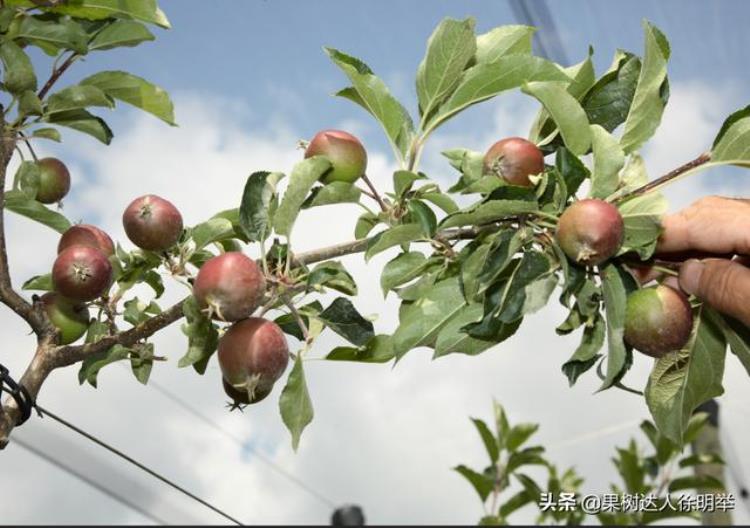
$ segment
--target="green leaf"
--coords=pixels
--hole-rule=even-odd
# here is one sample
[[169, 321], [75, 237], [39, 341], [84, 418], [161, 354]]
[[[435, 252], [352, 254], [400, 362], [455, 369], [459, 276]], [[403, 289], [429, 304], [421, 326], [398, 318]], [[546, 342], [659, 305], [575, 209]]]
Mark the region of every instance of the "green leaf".
[[274, 228], [277, 233], [289, 237], [304, 200], [314, 183], [320, 179], [324, 173], [330, 169], [332, 163], [324, 156], [315, 156], [297, 163], [293, 169], [288, 187], [285, 192], [281, 203], [275, 213], [273, 220]]
[[336, 181], [325, 185], [313, 188], [310, 195], [303, 204], [301, 208], [308, 208], [343, 203], [358, 203], [362, 192], [356, 185], [346, 182]]
[[459, 353], [469, 355], [476, 355], [494, 346], [496, 342], [488, 340], [483, 340], [472, 337], [463, 328], [470, 324], [479, 322], [483, 318], [484, 310], [482, 303], [474, 303], [465, 306], [441, 328], [436, 338], [434, 359], [453, 353]]
[[624, 341], [625, 312], [627, 299], [626, 272], [615, 264], [609, 264], [599, 270], [602, 282], [602, 291], [607, 323], [607, 335], [608, 347], [606, 376], [599, 390], [604, 390], [609, 388], [620, 380], [628, 366], [628, 357], [630, 353], [626, 348]]
[[20, 95], [19, 100], [19, 115], [26, 116], [39, 116], [43, 114], [43, 110], [42, 103], [37, 94], [33, 90], [29, 90]]
[[153, 367], [154, 345], [149, 343], [135, 345], [131, 352], [130, 358], [131, 360], [131, 370], [138, 381], [142, 384], [147, 384]]
[[33, 131], [30, 135], [30, 137], [48, 139], [53, 141], [60, 142], [61, 140], [61, 136], [58, 130], [50, 127], [45, 128], [39, 128]]
[[65, 216], [48, 208], [39, 202], [29, 198], [22, 190], [11, 190], [6, 192], [5, 197], [5, 207], [9, 210], [17, 214], [24, 216], [49, 227], [61, 233], [63, 233], [72, 226]]
[[[532, 497], [526, 490], [522, 490], [508, 498], [500, 507], [498, 511], [499, 515], [496, 519], [501, 521], [522, 507], [537, 500], [539, 496]], [[497, 522], [498, 525], [504, 525], [506, 522]], [[491, 516], [489, 519], [493, 519]]]
[[283, 422], [291, 433], [293, 450], [297, 451], [301, 435], [306, 426], [312, 421], [314, 415], [312, 403], [309, 395], [304, 373], [301, 356], [297, 355], [293, 367], [279, 400], [279, 406]]
[[554, 273], [549, 273], [534, 281], [525, 287], [524, 292], [524, 301], [520, 311], [525, 315], [534, 313], [546, 306], [552, 293], [560, 281]]
[[54, 124], [71, 128], [90, 135], [105, 144], [109, 145], [113, 137], [113, 133], [104, 120], [82, 109], [63, 112], [58, 112], [45, 117], [45, 121]]
[[191, 296], [183, 302], [183, 311], [187, 322], [182, 325], [182, 331], [188, 338], [188, 352], [178, 361], [178, 367], [183, 368], [192, 365], [199, 374], [204, 374], [210, 358], [218, 346], [218, 333], [216, 327], [206, 315], [202, 313], [196, 299]]
[[[483, 293], [497, 280], [500, 275], [507, 267], [515, 255], [521, 248], [533, 235], [532, 230], [522, 228], [520, 229], [508, 229], [501, 231], [493, 241], [491, 246], [486, 255], [481, 258], [482, 264], [480, 271], [473, 276], [470, 280], [478, 282], [477, 288], [464, 287], [466, 291], [471, 290], [475, 295]], [[466, 286], [469, 278], [464, 275], [465, 284]]]
[[514, 452], [526, 442], [529, 438], [535, 434], [539, 427], [539, 424], [519, 424], [512, 427], [507, 436], [505, 443], [507, 450], [511, 452]]
[[[590, 172], [580, 159], [565, 147], [561, 147], [557, 151], [555, 163], [556, 168], [560, 173], [565, 183], [569, 196], [574, 196], [578, 190], [583, 181], [590, 177]], [[592, 133], [592, 141], [595, 140]]]
[[428, 262], [427, 258], [420, 252], [407, 252], [400, 254], [385, 265], [380, 280], [380, 284], [383, 291], [384, 295], [390, 290], [396, 287], [409, 282], [421, 275]]
[[617, 206], [624, 221], [624, 240], [618, 255], [630, 251], [636, 251], [643, 260], [650, 258], [655, 250], [658, 239], [662, 231], [661, 219], [668, 209], [668, 202], [661, 193], [653, 192], [625, 201]]
[[398, 170], [393, 173], [394, 194], [399, 198], [403, 196], [405, 192], [409, 190], [415, 181], [425, 178], [424, 175], [410, 171], [404, 170]]
[[686, 489], [705, 490], [715, 490], [720, 492], [725, 491], [725, 487], [723, 483], [716, 478], [709, 475], [692, 475], [694, 476], [679, 477], [671, 481], [669, 485], [669, 492], [672, 493]]
[[519, 319], [524, 315], [524, 307], [527, 300], [527, 287], [550, 271], [550, 263], [546, 256], [536, 251], [526, 251], [520, 260], [515, 260], [516, 264], [509, 268], [509, 274], [507, 280], [499, 280], [486, 291], [484, 307], [486, 319], [493, 319], [503, 323], [510, 323]]
[[479, 225], [516, 215], [534, 212], [538, 210], [538, 205], [535, 200], [496, 200], [488, 201], [477, 206], [473, 206], [466, 210], [452, 214], [443, 219], [439, 225], [441, 229], [471, 225]]
[[541, 58], [522, 53], [504, 56], [498, 60], [488, 63], [480, 63], [466, 70], [459, 84], [453, 93], [440, 107], [426, 128], [425, 135], [454, 115], [468, 107], [491, 98], [504, 91], [521, 87], [524, 83], [538, 81], [570, 81], [569, 77], [554, 63]]
[[337, 347], [328, 354], [325, 359], [339, 361], [352, 361], [370, 363], [381, 363], [388, 362], [396, 356], [393, 350], [391, 335], [375, 335], [362, 347], [357, 348], [351, 347]]
[[725, 121], [721, 129], [714, 142], [711, 153], [711, 161], [750, 160], [750, 105], [730, 115]]
[[[593, 48], [589, 47], [589, 52], [587, 57], [584, 61], [563, 70], [573, 80], [567, 87], [567, 92], [577, 100], [580, 101], [596, 81], [595, 73], [592, 58]], [[541, 109], [532, 127], [529, 138], [530, 141], [537, 143], [557, 133], [555, 124], [550, 119], [549, 113], [545, 109]]]
[[472, 418], [471, 420], [479, 434], [490, 458], [491, 463], [495, 464], [498, 461], [500, 452], [496, 439], [485, 422], [480, 419]]
[[241, 205], [239, 211], [239, 223], [245, 236], [251, 241], [263, 241], [269, 236], [271, 223], [274, 211], [277, 206], [276, 184], [284, 175], [280, 173], [271, 173], [263, 171], [254, 173], [249, 176], [244, 188]]
[[463, 465], [459, 465], [453, 469], [456, 471], [469, 481], [481, 498], [482, 502], [486, 501], [494, 486], [494, 480], [488, 476], [478, 473], [471, 469]]
[[677, 444], [682, 444], [687, 425], [694, 409], [706, 401], [723, 393], [722, 381], [726, 348], [726, 342], [722, 332], [718, 314], [703, 304], [698, 310], [695, 318], [692, 336], [685, 348], [668, 354], [655, 362], [645, 391], [646, 401], [655, 423], [661, 433]]
[[593, 324], [585, 327], [582, 335], [581, 342], [573, 354], [567, 362], [562, 365], [562, 370], [568, 379], [570, 386], [574, 385], [581, 374], [589, 370], [597, 361], [600, 356], [599, 351], [603, 346], [605, 334], [605, 323], [603, 318], [598, 317], [594, 319]]
[[421, 227], [422, 233], [425, 237], [430, 238], [434, 236], [437, 225], [437, 219], [435, 214], [430, 207], [420, 200], [409, 200], [407, 207], [411, 221], [415, 222]]
[[451, 93], [457, 84], [465, 67], [475, 54], [477, 44], [474, 32], [475, 21], [471, 18], [460, 20], [445, 18], [437, 27], [428, 39], [426, 55], [419, 66], [416, 79], [416, 87], [421, 115], [426, 116], [443, 100]]
[[44, 275], [39, 275], [32, 277], [23, 283], [22, 288], [23, 290], [54, 291], [54, 286], [52, 282], [51, 274], [46, 274]]
[[723, 315], [721, 320], [725, 338], [729, 345], [731, 350], [738, 358], [750, 376], [750, 329], [745, 325], [733, 318]]
[[369, 242], [364, 256], [367, 261], [377, 254], [392, 247], [424, 238], [421, 225], [414, 223], [395, 226], [375, 235]]
[[620, 188], [617, 192], [629, 192], [647, 184], [649, 179], [644, 159], [638, 153], [634, 153], [629, 156], [626, 164], [620, 173]]
[[537, 29], [533, 27], [522, 25], [505, 25], [493, 29], [476, 37], [476, 51], [474, 59], [476, 63], [488, 63], [496, 61], [506, 55], [517, 54], [531, 54], [532, 50], [532, 38]]
[[307, 280], [307, 288], [311, 289], [330, 288], [341, 292], [348, 295], [357, 295], [357, 286], [352, 276], [349, 274], [341, 263], [336, 261], [328, 261], [318, 264], [309, 274]]
[[592, 148], [594, 160], [594, 169], [591, 179], [590, 197], [603, 199], [611, 195], [618, 187], [620, 183], [619, 174], [625, 163], [625, 155], [617, 140], [600, 125], [591, 125]]
[[380, 221], [377, 215], [368, 211], [362, 214], [358, 219], [355, 226], [355, 238], [358, 240], [365, 238]]
[[541, 456], [545, 448], [538, 446], [526, 448], [520, 451], [513, 452], [509, 457], [506, 466], [506, 473], [512, 473], [522, 466], [529, 465], [547, 465], [546, 460]]
[[74, 110], [83, 109], [89, 106], [96, 106], [110, 108], [114, 108], [114, 103], [111, 97], [95, 86], [81, 85], [74, 85], [61, 90], [49, 96], [46, 111], [49, 114]]
[[452, 214], [458, 211], [459, 209], [456, 203], [449, 195], [438, 192], [427, 192], [429, 193], [420, 194], [420, 198], [434, 204], [448, 214]]
[[212, 218], [207, 221], [200, 224], [192, 228], [191, 234], [196, 247], [194, 251], [198, 251], [210, 244], [224, 239], [231, 238], [234, 234], [234, 229], [231, 221], [224, 218]]
[[627, 491], [632, 494], [643, 493], [647, 491], [644, 486], [645, 470], [643, 466], [640, 462], [637, 448], [635, 441], [631, 439], [630, 443], [627, 449], [617, 448], [618, 457], [614, 461], [625, 485]]
[[79, 23], [75, 20], [62, 18], [58, 19], [43, 19], [36, 16], [24, 16], [17, 25], [11, 27], [12, 38], [26, 39], [36, 45], [50, 45], [57, 49], [70, 49], [82, 55], [87, 53], [87, 35]]
[[585, 112], [576, 99], [568, 91], [569, 82], [532, 82], [522, 85], [522, 91], [534, 97], [541, 102], [556, 124], [568, 149], [575, 154], [582, 155], [588, 151], [592, 140], [588, 125], [588, 119]]
[[14, 177], [13, 188], [22, 191], [25, 196], [32, 200], [36, 198], [40, 181], [41, 173], [39, 166], [35, 161], [21, 161]]
[[166, 91], [142, 78], [123, 71], [104, 71], [85, 78], [79, 84], [93, 86], [100, 89], [109, 96], [134, 106], [153, 115], [171, 125], [175, 125], [173, 104]]
[[568, 92], [575, 98], [580, 101], [588, 91], [592, 88], [596, 81], [594, 66], [592, 59], [593, 53], [593, 48], [589, 47], [587, 58], [579, 63], [564, 69], [565, 73], [573, 79], [568, 88]]
[[121, 47], [134, 47], [145, 41], [152, 41], [156, 39], [146, 26], [139, 22], [131, 20], [115, 20], [106, 26], [96, 34], [89, 44], [89, 51], [101, 51]]
[[669, 43], [663, 33], [657, 28], [645, 20], [643, 24], [645, 36], [645, 50], [643, 63], [630, 110], [625, 122], [623, 134], [620, 140], [623, 150], [628, 153], [638, 150], [653, 134], [660, 123], [666, 102], [665, 89], [667, 78], [666, 66], [670, 55]]
[[135, 297], [125, 302], [123, 306], [124, 306], [123, 318], [133, 326], [137, 326], [151, 317], [151, 316], [160, 314], [162, 309], [153, 301], [146, 303]]
[[694, 467], [699, 465], [714, 464], [724, 465], [725, 463], [721, 456], [716, 453], [705, 453], [701, 454], [696, 454], [684, 458], [679, 461], [679, 468]]
[[0, 45], [0, 60], [4, 68], [3, 83], [6, 89], [13, 94], [19, 95], [27, 91], [36, 91], [37, 87], [37, 80], [32, 63], [27, 54], [15, 43], [9, 40], [5, 40]]
[[431, 346], [440, 331], [465, 305], [462, 299], [458, 278], [453, 277], [434, 284], [428, 291], [425, 296], [410, 304], [403, 306], [399, 314], [400, 323], [393, 335], [394, 349], [398, 359], [413, 348], [420, 346]]
[[347, 98], [360, 105], [378, 120], [383, 128], [395, 151], [404, 159], [414, 133], [412, 121], [407, 111], [390, 93], [388, 89], [381, 79], [374, 75], [371, 69], [362, 61], [332, 48], [325, 48], [326, 52], [331, 59], [349, 78], [353, 86], [340, 91], [336, 95]]
[[82, 363], [78, 375], [78, 379], [80, 384], [87, 382], [93, 387], [97, 388], [97, 379], [99, 371], [106, 366], [115, 362], [126, 359], [130, 357], [130, 350], [124, 346], [118, 345], [114, 346], [104, 351], [87, 356]]
[[610, 133], [626, 120], [628, 115], [638, 82], [638, 78], [641, 67], [641, 62], [639, 58], [629, 53], [618, 50], [615, 55], [612, 66], [591, 88], [583, 99], [582, 104], [588, 116], [590, 123], [600, 125]]
[[82, 18], [90, 20], [100, 20], [113, 17], [139, 20], [146, 23], [154, 24], [166, 29], [171, 27], [169, 22], [165, 15], [158, 6], [156, 0], [77, 0], [73, 2], [69, 1], [53, 8], [48, 8], [49, 11], [65, 14], [78, 18]]
[[[497, 236], [491, 235], [486, 241], [476, 239], [465, 246], [458, 255], [461, 268], [460, 271], [460, 282], [463, 295], [467, 302], [481, 301], [479, 275], [484, 267], [487, 256]], [[507, 236], [503, 230], [498, 236]]]
[[364, 346], [374, 335], [373, 326], [371, 322], [361, 316], [352, 303], [347, 299], [343, 297], [338, 297], [324, 310], [317, 316], [323, 323], [336, 333], [355, 345]]

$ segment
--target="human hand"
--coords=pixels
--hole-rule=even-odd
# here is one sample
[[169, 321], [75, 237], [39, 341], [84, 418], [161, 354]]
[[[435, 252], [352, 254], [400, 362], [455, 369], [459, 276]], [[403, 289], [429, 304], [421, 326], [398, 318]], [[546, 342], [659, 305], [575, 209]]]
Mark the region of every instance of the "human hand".
[[666, 216], [663, 220], [664, 231], [657, 245], [657, 253], [671, 260], [675, 257], [700, 254], [702, 259], [690, 258], [681, 265], [679, 275], [679, 286], [687, 293], [694, 295], [716, 309], [739, 320], [750, 327], [750, 269], [746, 266], [750, 261], [750, 200], [710, 196], [703, 198], [675, 214]]

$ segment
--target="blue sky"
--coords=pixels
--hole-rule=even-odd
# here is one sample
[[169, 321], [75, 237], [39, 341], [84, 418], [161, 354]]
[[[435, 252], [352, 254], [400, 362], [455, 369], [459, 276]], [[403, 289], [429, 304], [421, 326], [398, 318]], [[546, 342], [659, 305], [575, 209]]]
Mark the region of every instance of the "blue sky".
[[[321, 50], [324, 45], [336, 47], [365, 61], [410, 108], [414, 108], [413, 76], [424, 52], [426, 39], [442, 17], [475, 16], [480, 33], [501, 24], [518, 23], [508, 2], [496, 0], [407, 2], [391, 0], [359, 2], [336, 0], [301, 2], [290, 0], [226, 0], [210, 2], [199, 0], [167, 0], [160, 2], [173, 24], [173, 30], [157, 31], [157, 41], [137, 48], [92, 55], [70, 75], [70, 80], [115, 65], [151, 80], [172, 92], [192, 91], [207, 97], [221, 97], [246, 102], [250, 111], [248, 126], [260, 127], [270, 119], [284, 119], [306, 136], [331, 123], [361, 116], [352, 104], [329, 96], [347, 82]], [[721, 83], [738, 84], [750, 82], [750, 71], [747, 67], [746, 21], [750, 19], [750, 4], [737, 0], [714, 2], [687, 0], [608, 2], [570, 1], [548, 3], [569, 61], [575, 63], [585, 57], [589, 44], [594, 46], [597, 72], [607, 68], [617, 47], [641, 53], [643, 44], [641, 21], [646, 18], [662, 29], [670, 40], [673, 52], [669, 73], [672, 81], [708, 80], [721, 79]], [[474, 129], [490, 128], [481, 110], [474, 109], [457, 123], [445, 128], [449, 132], [469, 125]], [[385, 144], [378, 134], [364, 138], [381, 146]]]
[[[504, 403], [513, 421], [541, 422], [539, 437], [559, 465], [575, 465], [586, 478], [589, 492], [605, 492], [614, 472], [608, 461], [615, 447], [638, 435], [637, 424], [649, 415], [642, 399], [618, 390], [593, 395], [599, 381], [593, 374], [570, 389], [559, 368], [578, 343], [579, 335], [557, 337], [553, 328], [566, 317], [561, 308], [551, 305], [528, 320], [513, 339], [475, 358], [452, 355], [431, 363], [425, 350], [412, 352], [396, 367], [310, 361], [306, 369], [316, 415], [303, 437], [299, 453], [293, 453], [276, 405], [281, 386], [262, 404], [241, 414], [226, 412], [215, 360], [202, 378], [175, 365], [187, 345], [177, 325], [154, 338], [157, 351], [170, 359], [154, 367], [152, 378], [244, 442], [244, 448], [221, 437], [153, 389], [136, 383], [126, 368], [110, 367], [100, 374], [99, 390], [78, 386], [75, 367], [56, 372], [45, 386], [39, 401], [250, 523], [327, 523], [331, 510], [253, 457], [253, 449], [336, 502], [363, 503], [370, 523], [475, 524], [482, 510], [472, 489], [449, 469], [459, 463], [481, 467], [483, 450], [467, 416], [489, 417], [492, 397]], [[236, 206], [247, 174], [255, 170], [289, 170], [301, 156], [294, 143], [323, 128], [351, 127], [367, 144], [372, 179], [388, 190], [392, 165], [379, 128], [358, 106], [329, 96], [347, 81], [321, 50], [325, 44], [362, 58], [410, 108], [414, 107], [413, 77], [433, 28], [444, 17], [476, 16], [478, 31], [518, 22], [506, 1], [421, 1], [161, 0], [174, 29], [156, 32], [157, 41], [134, 48], [92, 55], [67, 73], [60, 87], [103, 69], [123, 69], [147, 78], [174, 94], [178, 129], [122, 105], [106, 117], [116, 132], [109, 148], [68, 130], [61, 146], [39, 142], [40, 154], [56, 154], [70, 165], [74, 185], [64, 209], [71, 218], [97, 223], [128, 247], [119, 216], [125, 205], [137, 195], [152, 191], [175, 202], [190, 225], [221, 209]], [[643, 153], [653, 177], [706, 150], [726, 114], [750, 102], [748, 62], [750, 3], [739, 1], [564, 1], [548, 2], [570, 62], [580, 61], [592, 43], [598, 72], [608, 67], [616, 47], [642, 53], [642, 19], [649, 19], [663, 30], [672, 44], [671, 78], [673, 93], [660, 130]], [[11, 444], [0, 460], [15, 479], [0, 479], [0, 519], [12, 523], [107, 523], [147, 521]], [[49, 420], [32, 420], [14, 434], [60, 458], [79, 461], [82, 470], [175, 523], [215, 522], [219, 520], [139, 473], [111, 462], [108, 455], [56, 428]], [[441, 148], [463, 146], [480, 150], [509, 133], [525, 134], [537, 105], [529, 97], [510, 94], [473, 108], [436, 132], [423, 166], [452, 174], [436, 152]], [[7, 223], [15, 284], [50, 270], [58, 235], [11, 215]], [[395, 253], [382, 254], [365, 264], [359, 254], [343, 260], [361, 286], [355, 303], [363, 314], [379, 314], [375, 328], [386, 333], [395, 326], [397, 305], [392, 296], [384, 300], [374, 277]], [[293, 241], [301, 251], [348, 240], [359, 209], [344, 205], [307, 211]], [[675, 208], [710, 192], [747, 195], [747, 171], [720, 169], [677, 184], [666, 193]], [[750, 436], [746, 407], [750, 391], [744, 371], [732, 357], [727, 367], [724, 430], [732, 439]], [[0, 306], [0, 322], [9, 350], [32, 350], [26, 327]], [[639, 356], [625, 383], [643, 388], [651, 360]], [[318, 356], [343, 343], [328, 331], [313, 350]], [[3, 355], [3, 362], [15, 373], [24, 367], [31, 354]], [[184, 293], [172, 284], [165, 305]], [[533, 511], [511, 520], [533, 523]], [[736, 520], [749, 521], [743, 510]]]

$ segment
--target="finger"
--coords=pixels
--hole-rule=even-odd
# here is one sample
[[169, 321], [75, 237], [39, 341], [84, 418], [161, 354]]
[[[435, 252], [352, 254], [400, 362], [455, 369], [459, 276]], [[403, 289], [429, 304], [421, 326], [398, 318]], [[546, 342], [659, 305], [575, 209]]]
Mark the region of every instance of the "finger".
[[696, 202], [687, 208], [673, 215], [666, 216], [662, 221], [663, 229], [657, 248], [657, 252], [706, 251], [713, 253], [750, 254], [750, 200], [715, 197], [706, 197]]
[[691, 260], [686, 262], [681, 268], [679, 279], [680, 286], [686, 292], [703, 300], [716, 309], [734, 317], [750, 327], [750, 269], [736, 262], [720, 259], [710, 259], [705, 261]]

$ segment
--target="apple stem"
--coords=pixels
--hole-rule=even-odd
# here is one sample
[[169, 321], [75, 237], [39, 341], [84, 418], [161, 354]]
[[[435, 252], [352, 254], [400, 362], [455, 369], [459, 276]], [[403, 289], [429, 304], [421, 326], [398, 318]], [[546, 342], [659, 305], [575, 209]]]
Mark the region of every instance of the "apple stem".
[[361, 178], [370, 189], [371, 193], [363, 190], [364, 193], [375, 200], [379, 205], [382, 211], [386, 212], [388, 208], [382, 199], [377, 190], [371, 181], [366, 174], [362, 174]]
[[18, 130], [18, 135], [20, 136], [27, 147], [31, 155], [35, 162], [38, 162], [38, 158], [30, 142], [27, 137], [23, 132], [19, 131]]

